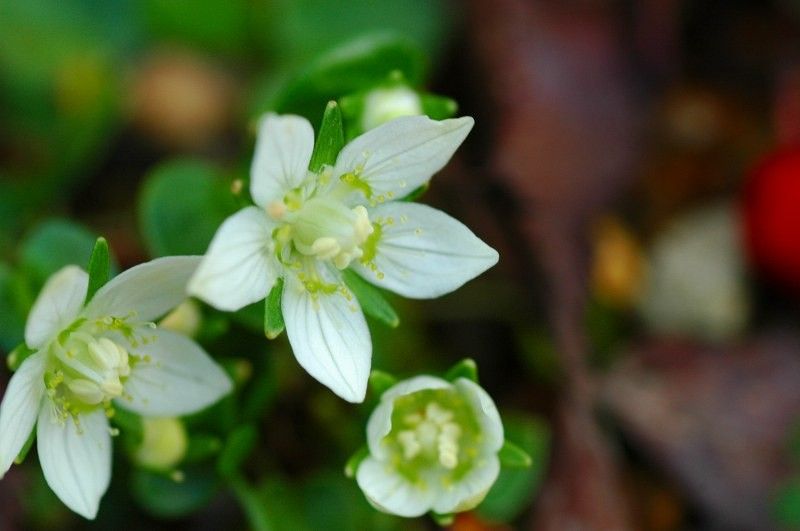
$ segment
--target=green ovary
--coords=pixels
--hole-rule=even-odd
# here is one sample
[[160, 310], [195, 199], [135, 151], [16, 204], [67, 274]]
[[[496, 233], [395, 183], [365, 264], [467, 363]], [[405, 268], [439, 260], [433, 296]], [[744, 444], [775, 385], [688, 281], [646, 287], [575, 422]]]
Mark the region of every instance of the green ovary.
[[68, 329], [47, 346], [47, 364], [45, 374], [45, 383], [48, 395], [54, 403], [61, 418], [90, 411], [100, 407], [110, 408], [110, 401], [123, 395], [125, 382], [130, 374], [132, 365], [137, 361], [126, 349], [108, 337], [99, 337], [86, 330], [103, 324], [92, 323], [75, 329]]
[[351, 209], [339, 201], [332, 198], [316, 198], [308, 201], [288, 221], [291, 227], [291, 236], [294, 246], [301, 254], [315, 257], [320, 260], [331, 260], [338, 269], [344, 269], [355, 259], [360, 258], [363, 254], [362, 246], [374, 230], [365, 207], [357, 206]]
[[445, 486], [459, 481], [472, 469], [478, 456], [481, 436], [479, 424], [469, 403], [453, 389], [427, 389], [396, 398], [392, 415], [392, 430], [382, 441], [389, 447], [391, 464], [399, 473], [420, 486], [424, 486], [425, 479], [434, 476], [440, 477]]

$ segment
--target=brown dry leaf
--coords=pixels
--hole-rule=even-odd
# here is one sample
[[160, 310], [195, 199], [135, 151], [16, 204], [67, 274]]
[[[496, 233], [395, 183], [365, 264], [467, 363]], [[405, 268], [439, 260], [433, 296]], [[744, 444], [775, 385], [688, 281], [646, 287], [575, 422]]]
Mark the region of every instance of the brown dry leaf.
[[800, 337], [775, 333], [740, 345], [708, 347], [676, 342], [650, 342], [633, 349], [629, 356], [614, 369], [603, 382], [603, 400], [625, 432], [639, 448], [685, 489], [701, 510], [718, 526], [735, 529], [775, 529], [770, 516], [770, 497], [790, 471], [786, 458], [786, 447], [790, 430], [800, 418]]

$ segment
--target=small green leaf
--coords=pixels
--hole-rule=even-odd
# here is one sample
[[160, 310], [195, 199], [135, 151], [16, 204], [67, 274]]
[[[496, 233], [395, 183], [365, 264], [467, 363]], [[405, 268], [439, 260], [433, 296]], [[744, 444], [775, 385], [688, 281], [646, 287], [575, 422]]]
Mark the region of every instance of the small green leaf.
[[265, 300], [264, 329], [264, 333], [268, 339], [274, 339], [282, 333], [285, 327], [282, 311], [282, 295], [284, 283], [283, 278], [279, 278], [275, 283]]
[[232, 477], [237, 474], [242, 463], [251, 452], [257, 440], [258, 434], [254, 425], [246, 424], [238, 427], [230, 434], [221, 453], [217, 462], [217, 469], [220, 475], [224, 477]]
[[433, 94], [421, 94], [421, 101], [424, 114], [435, 120], [442, 120], [450, 118], [454, 116], [458, 109], [458, 105], [455, 100], [446, 97]]
[[149, 514], [161, 518], [178, 518], [196, 511], [206, 505], [214, 496], [218, 489], [218, 478], [214, 477], [213, 471], [201, 466], [189, 467], [184, 470], [180, 481], [162, 474], [138, 468], [132, 471], [130, 490], [134, 498]]
[[324, 165], [333, 165], [336, 161], [338, 154], [344, 145], [344, 134], [341, 110], [335, 101], [329, 101], [326, 106], [321, 124], [312, 155], [309, 165], [309, 170], [316, 173], [320, 171]]
[[529, 468], [532, 464], [532, 459], [530, 455], [518, 446], [506, 440], [498, 455], [501, 463], [504, 467], [515, 468]]
[[407, 202], [411, 202], [415, 201], [421, 197], [429, 189], [430, 185], [429, 183], [425, 183], [411, 191], [411, 192], [400, 200]]
[[459, 378], [466, 378], [478, 384], [478, 370], [475, 361], [469, 358], [465, 358], [450, 368], [445, 375], [445, 379], [451, 382]]
[[27, 440], [14, 461], [15, 464], [19, 465], [23, 463], [31, 448], [34, 441], [36, 437], [36, 430], [32, 429]]
[[105, 238], [99, 237], [96, 241], [90, 257], [88, 266], [89, 280], [85, 303], [89, 302], [97, 291], [109, 280], [110, 272], [110, 257], [108, 244]]
[[779, 523], [787, 528], [794, 529], [800, 527], [800, 482], [796, 479], [779, 490], [773, 502], [773, 513]]
[[7, 357], [7, 365], [11, 371], [16, 371], [26, 359], [35, 353], [36, 351], [29, 348], [24, 342], [12, 350]]
[[222, 443], [219, 437], [213, 435], [201, 434], [191, 434], [189, 442], [183, 462], [186, 463], [195, 463], [203, 461], [219, 453], [222, 448]]
[[550, 449], [550, 432], [545, 422], [538, 418], [523, 414], [509, 415], [504, 414], [503, 419], [506, 436], [513, 441], [531, 457], [531, 465], [525, 468], [517, 468], [503, 467], [495, 483], [477, 510], [480, 515], [488, 520], [500, 522], [511, 522], [530, 506], [541, 483], [548, 465]]
[[228, 183], [216, 168], [205, 162], [191, 159], [177, 159], [160, 164], [148, 176], [143, 186], [138, 205], [139, 224], [145, 247], [151, 257], [175, 255], [192, 255], [205, 253], [212, 238], [221, 224], [239, 208]]
[[110, 420], [115, 426], [121, 429], [125, 436], [130, 438], [134, 443], [139, 443], [143, 440], [144, 430], [141, 417], [135, 413], [119, 407], [115, 406], [113, 415]]
[[454, 521], [454, 514], [450, 513], [451, 514], [442, 514], [431, 512], [430, 514], [431, 518], [435, 521], [435, 523], [441, 527], [447, 527], [452, 525]]
[[369, 384], [370, 388], [375, 395], [379, 397], [387, 390], [397, 383], [397, 379], [388, 373], [378, 370], [373, 370], [370, 375], [369, 380]]
[[395, 329], [400, 323], [399, 317], [393, 308], [377, 288], [365, 281], [355, 273], [348, 269], [344, 271], [343, 277], [347, 287], [351, 290], [358, 300], [364, 313], [376, 319]]
[[345, 466], [344, 470], [345, 476], [351, 479], [355, 477], [357, 471], [359, 466], [369, 455], [369, 450], [367, 446], [364, 446], [361, 448], [349, 458]]

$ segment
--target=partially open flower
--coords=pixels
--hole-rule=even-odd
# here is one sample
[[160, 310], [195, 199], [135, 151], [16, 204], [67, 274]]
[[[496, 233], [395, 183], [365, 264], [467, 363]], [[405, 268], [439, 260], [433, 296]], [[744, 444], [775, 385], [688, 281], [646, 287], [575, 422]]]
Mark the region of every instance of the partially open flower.
[[419, 376], [394, 385], [382, 395], [380, 404], [371, 415], [367, 428], [369, 456], [359, 464], [356, 474], [357, 482], [371, 503], [381, 511], [413, 518], [429, 512], [448, 514], [472, 509], [482, 501], [497, 478], [500, 466], [498, 454], [504, 443], [503, 427], [497, 410], [491, 398], [479, 385], [465, 378], [459, 378], [452, 382], [429, 376]]

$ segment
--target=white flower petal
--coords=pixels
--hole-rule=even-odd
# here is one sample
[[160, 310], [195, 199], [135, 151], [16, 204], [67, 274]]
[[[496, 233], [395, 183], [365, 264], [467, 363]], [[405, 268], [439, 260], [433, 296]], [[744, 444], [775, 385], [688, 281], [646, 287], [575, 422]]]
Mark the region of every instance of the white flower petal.
[[271, 234], [274, 225], [262, 210], [256, 207], [248, 207], [229, 217], [220, 227], [211, 242], [209, 249], [189, 284], [188, 291], [192, 294], [221, 310], [235, 311], [251, 303], [264, 299], [277, 278], [272, 255], [273, 244]]
[[314, 146], [314, 132], [310, 123], [304, 118], [297, 116], [268, 114], [260, 121], [256, 148], [251, 170], [251, 194], [255, 203], [265, 208], [274, 201], [281, 201], [287, 192], [300, 185], [307, 175], [308, 167]]
[[108, 487], [111, 475], [111, 440], [108, 423], [104, 410], [100, 408], [91, 413], [78, 415], [79, 425], [75, 424], [71, 416], [64, 421], [57, 420], [51, 402], [45, 401], [40, 413], [37, 426], [37, 446], [40, 463], [47, 483], [63, 503], [72, 510], [88, 519], [94, 519], [98, 510], [100, 500]]
[[282, 308], [287, 334], [295, 356], [302, 367], [312, 376], [344, 399], [351, 402], [362, 402], [365, 396], [371, 361], [371, 340], [364, 316], [356, 299], [351, 294], [349, 299], [339, 292], [328, 295], [321, 292], [312, 295], [296, 280], [287, 277], [282, 299]]
[[423, 515], [431, 509], [437, 489], [433, 488], [419, 489], [395, 471], [386, 463], [377, 460], [372, 457], [368, 457], [360, 464], [356, 474], [357, 483], [368, 499], [378, 510], [405, 517], [415, 517]]
[[144, 416], [163, 417], [174, 417], [194, 413], [209, 406], [231, 391], [232, 384], [228, 376], [199, 345], [187, 337], [162, 329], [144, 331], [146, 336], [152, 336], [146, 344], [127, 346], [133, 355], [150, 357], [134, 364], [129, 379], [125, 382], [123, 398], [116, 400], [123, 407]]
[[379, 459], [385, 459], [388, 455], [387, 449], [381, 442], [391, 431], [392, 426], [391, 422], [394, 400], [399, 397], [424, 389], [433, 389], [450, 388], [451, 384], [443, 379], [431, 376], [421, 375], [402, 381], [385, 391], [381, 396], [381, 401], [370, 416], [367, 426], [367, 440], [371, 455]]
[[486, 452], [491, 453], [496, 453], [501, 449], [504, 443], [504, 430], [501, 418], [494, 402], [488, 393], [476, 383], [465, 378], [459, 378], [454, 383], [455, 387], [459, 390], [460, 394], [466, 398], [470, 403], [477, 416], [477, 419], [481, 426], [481, 431], [484, 435], [484, 447]]
[[346, 145], [337, 157], [334, 173], [337, 177], [355, 171], [361, 180], [369, 185], [373, 197], [382, 195], [388, 199], [403, 197], [425, 183], [446, 164], [472, 128], [474, 121], [471, 117], [435, 121], [425, 116], [408, 116], [393, 120], [367, 132]]
[[354, 262], [353, 268], [367, 281], [410, 298], [433, 298], [453, 291], [497, 263], [498, 253], [482, 241], [460, 222], [442, 212], [422, 204], [396, 202], [379, 205], [370, 212], [370, 220], [377, 221], [391, 219], [392, 223], [383, 225], [374, 262], [377, 272], [382, 273], [384, 278], [379, 278], [377, 273], [360, 262]]
[[86, 295], [88, 284], [88, 274], [76, 266], [66, 266], [50, 277], [37, 298], [29, 314], [25, 331], [25, 342], [31, 348], [39, 348], [52, 337], [74, 321], [81, 309]]
[[160, 258], [138, 265], [123, 272], [103, 286], [94, 296], [84, 312], [87, 317], [96, 318], [111, 316], [123, 318], [133, 314], [137, 321], [151, 321], [163, 315], [187, 298], [186, 285], [200, 262], [200, 257], [190, 256], [172, 256]]
[[437, 489], [437, 497], [432, 506], [433, 511], [442, 514], [447, 514], [469, 510], [478, 505], [484, 498], [498, 477], [500, 469], [499, 459], [494, 453], [481, 458], [466, 475], [448, 489]]
[[11, 465], [18, 455], [33, 430], [39, 412], [41, 400], [45, 389], [43, 378], [44, 368], [44, 354], [36, 353], [24, 361], [10, 381], [0, 406], [0, 479], [8, 471]]

